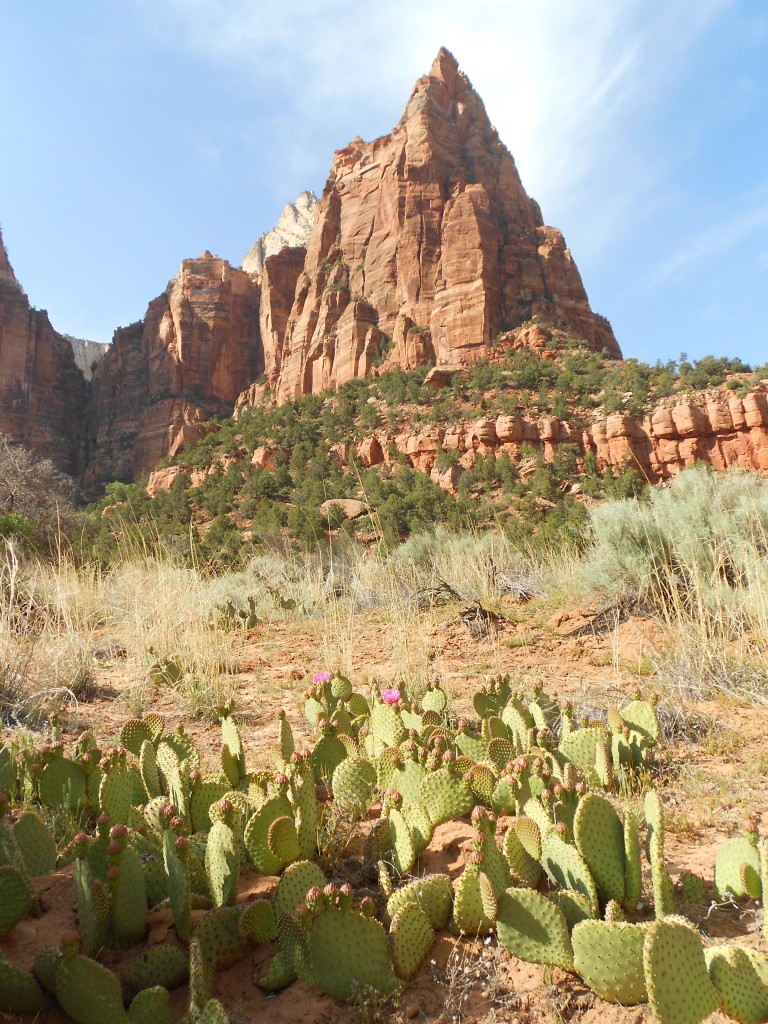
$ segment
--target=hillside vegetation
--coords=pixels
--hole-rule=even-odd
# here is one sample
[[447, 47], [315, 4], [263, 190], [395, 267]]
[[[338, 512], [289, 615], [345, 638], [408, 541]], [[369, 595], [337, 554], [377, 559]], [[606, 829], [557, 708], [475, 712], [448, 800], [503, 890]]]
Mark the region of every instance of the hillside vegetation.
[[[751, 371], [741, 361], [707, 357], [695, 364], [684, 360], [651, 366], [632, 360], [620, 362], [601, 358], [560, 333], [553, 333], [552, 351], [500, 350], [489, 360], [478, 360], [435, 393], [423, 386], [427, 370], [390, 371], [370, 380], [354, 379], [337, 390], [277, 406], [266, 404], [244, 410], [239, 418], [217, 423], [201, 442], [164, 463], [182, 471], [168, 492], [147, 496], [145, 482], [108, 485], [106, 497], [94, 508], [95, 552], [106, 563], [132, 545], [162, 545], [191, 563], [214, 566], [243, 566], [254, 553], [295, 544], [307, 551], [331, 538], [350, 536], [391, 549], [410, 535], [442, 525], [454, 529], [498, 529], [516, 543], [526, 541], [548, 548], [581, 542], [587, 522], [584, 500], [640, 495], [646, 483], [634, 465], [600, 470], [594, 457], [571, 443], [560, 443], [552, 460], [546, 461], [541, 447], [523, 443], [517, 461], [506, 453], [477, 454], [473, 466], [460, 474], [455, 494], [448, 493], [427, 476], [413, 469], [405, 455], [391, 446], [386, 463], [365, 469], [355, 455], [354, 445], [381, 428], [388, 434], [451, 426], [483, 416], [547, 414], [582, 428], [592, 419], [620, 409], [638, 415], [672, 395], [704, 388], [746, 393], [768, 370]], [[353, 523], [332, 501], [352, 498], [364, 503]], [[262, 445], [268, 449], [271, 469], [251, 464], [251, 454]], [[448, 469], [461, 455], [457, 450], [437, 454], [436, 469]]]

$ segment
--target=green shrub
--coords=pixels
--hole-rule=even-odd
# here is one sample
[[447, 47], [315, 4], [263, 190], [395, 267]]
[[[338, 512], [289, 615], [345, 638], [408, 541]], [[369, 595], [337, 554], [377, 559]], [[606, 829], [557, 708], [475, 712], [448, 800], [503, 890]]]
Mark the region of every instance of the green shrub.
[[645, 499], [614, 500], [589, 510], [594, 546], [584, 569], [584, 585], [616, 603], [639, 605], [669, 620], [688, 615], [707, 628], [737, 630], [754, 621], [763, 621], [768, 605], [768, 485], [756, 475], [745, 473], [717, 474], [703, 464], [681, 472], [668, 486], [647, 490]]

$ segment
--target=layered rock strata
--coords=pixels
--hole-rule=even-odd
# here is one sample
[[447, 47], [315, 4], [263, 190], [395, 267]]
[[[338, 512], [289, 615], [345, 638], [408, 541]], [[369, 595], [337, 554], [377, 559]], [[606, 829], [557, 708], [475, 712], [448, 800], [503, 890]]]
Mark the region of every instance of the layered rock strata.
[[[763, 385], [747, 396], [704, 395], [695, 401], [688, 400], [658, 408], [641, 419], [618, 413], [587, 425], [567, 423], [550, 416], [534, 417], [504, 415], [451, 426], [391, 434], [381, 430], [356, 443], [337, 446], [337, 456], [345, 463], [352, 453], [363, 467], [392, 463], [397, 454], [405, 457], [412, 467], [431, 476], [438, 485], [454, 493], [462, 474], [475, 465], [478, 455], [497, 457], [508, 454], [523, 478], [535, 471], [538, 461], [530, 456], [530, 448], [551, 463], [561, 443], [573, 446], [582, 459], [588, 452], [594, 456], [598, 469], [632, 467], [651, 484], [663, 481], [697, 462], [705, 462], [719, 470], [734, 468], [768, 471], [768, 387]], [[184, 470], [174, 467], [151, 475], [149, 489], [152, 494], [169, 487]], [[273, 468], [276, 451], [261, 445], [250, 460], [263, 468]], [[438, 460], [441, 453], [454, 453], [454, 463], [441, 469]], [[200, 484], [206, 475], [202, 473], [191, 483]]]
[[532, 318], [558, 323], [595, 350], [621, 355], [608, 322], [592, 313], [577, 269], [559, 231], [544, 225], [538, 205], [525, 194], [512, 158], [489, 121], [482, 102], [448, 51], [441, 50], [429, 74], [417, 82], [400, 123], [390, 135], [367, 143], [358, 138], [336, 154], [320, 204], [307, 192], [286, 208], [276, 228], [257, 242], [239, 271], [209, 253], [183, 263], [180, 275], [150, 304], [144, 321], [116, 331], [112, 346], [96, 366], [86, 407], [86, 384], [72, 361], [72, 348], [53, 331], [44, 314], [31, 312], [3, 254], [2, 361], [0, 429], [58, 458], [59, 464], [79, 473], [87, 495], [111, 479], [128, 480], [201, 434], [203, 420], [270, 397], [285, 401], [391, 367], [460, 367], [490, 353], [494, 340], [512, 334], [520, 344]]

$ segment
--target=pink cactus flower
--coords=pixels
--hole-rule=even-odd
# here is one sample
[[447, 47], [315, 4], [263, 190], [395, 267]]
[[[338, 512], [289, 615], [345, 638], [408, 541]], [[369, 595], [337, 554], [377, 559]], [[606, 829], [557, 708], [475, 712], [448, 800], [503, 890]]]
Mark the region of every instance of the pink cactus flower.
[[381, 696], [383, 701], [390, 704], [396, 704], [400, 699], [401, 695], [399, 689], [393, 688], [382, 690]]
[[329, 681], [330, 677], [330, 673], [322, 671], [324, 672], [318, 672], [313, 675], [313, 683], [323, 683]]

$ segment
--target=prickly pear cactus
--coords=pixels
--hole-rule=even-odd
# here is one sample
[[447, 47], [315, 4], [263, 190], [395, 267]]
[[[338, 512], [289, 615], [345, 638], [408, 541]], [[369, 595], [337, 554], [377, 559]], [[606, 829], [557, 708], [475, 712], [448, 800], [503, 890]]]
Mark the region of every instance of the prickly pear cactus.
[[391, 920], [403, 906], [410, 902], [414, 902], [424, 911], [431, 926], [436, 931], [445, 928], [450, 918], [453, 904], [453, 890], [450, 878], [442, 874], [435, 874], [416, 879], [397, 889], [389, 898], [387, 904], [387, 915]]
[[454, 900], [452, 928], [460, 934], [471, 936], [485, 935], [494, 929], [498, 905], [491, 881], [481, 868], [483, 856], [475, 855], [477, 860], [470, 859], [454, 885]]
[[267, 943], [275, 941], [277, 936], [275, 914], [272, 904], [268, 900], [257, 899], [247, 905], [240, 916], [238, 927], [241, 936], [251, 942], [256, 943]]
[[561, 839], [554, 828], [550, 827], [541, 833], [541, 863], [551, 882], [560, 888], [574, 890], [581, 893], [587, 898], [595, 914], [598, 906], [598, 897], [596, 885], [587, 865], [578, 850]]
[[157, 986], [161, 986], [166, 989], [172, 989], [184, 983], [189, 976], [189, 955], [179, 946], [165, 944], [150, 947], [141, 954], [128, 962], [123, 969], [121, 977], [126, 987], [136, 992]]
[[647, 1002], [648, 995], [644, 971], [643, 953], [647, 925], [591, 920], [576, 924], [571, 934], [574, 956], [574, 967], [588, 986], [599, 996], [609, 1002], [629, 1006]]
[[736, 946], [718, 946], [705, 950], [705, 958], [710, 978], [718, 993], [721, 1008], [726, 1014], [742, 1024], [760, 1024], [768, 1018], [768, 987], [761, 978], [752, 960], [743, 948]]
[[758, 837], [755, 824], [751, 819], [747, 822], [743, 835], [728, 842], [719, 852], [715, 864], [715, 886], [721, 898], [738, 900], [748, 898], [760, 899], [762, 892], [760, 855], [758, 849]]
[[623, 903], [625, 898], [625, 878], [626, 864], [624, 844], [624, 828], [620, 817], [610, 802], [604, 797], [594, 793], [586, 793], [579, 802], [574, 821], [574, 836], [577, 848], [583, 857], [598, 888], [607, 899]]
[[129, 1008], [129, 1017], [131, 1024], [175, 1024], [175, 1018], [171, 1010], [170, 995], [167, 989], [161, 986], [153, 986], [140, 991], [134, 998]]
[[29, 912], [31, 905], [30, 893], [24, 883], [23, 877], [19, 869], [12, 865], [2, 865], [0, 869], [0, 939], [4, 938]]
[[64, 1010], [79, 1024], [130, 1024], [129, 1018], [124, 1009], [120, 984], [116, 976], [110, 970], [93, 960], [79, 955], [65, 956], [57, 972], [56, 987], [58, 1000]]
[[292, 863], [283, 874], [278, 885], [275, 897], [274, 906], [276, 917], [283, 911], [293, 913], [298, 905], [304, 902], [307, 893], [314, 887], [322, 889], [327, 883], [327, 879], [317, 864], [311, 861], [304, 860]]
[[333, 907], [323, 911], [314, 919], [308, 938], [312, 965], [317, 984], [330, 995], [344, 1002], [361, 997], [368, 987], [373, 988], [383, 1000], [390, 998], [399, 988], [399, 982], [391, 967], [387, 935], [380, 923], [372, 918], [366, 917], [352, 910]]
[[390, 925], [390, 933], [392, 948], [392, 959], [395, 971], [400, 978], [407, 981], [416, 973], [431, 947], [434, 940], [434, 932], [426, 915], [415, 903], [407, 903], [397, 911]]
[[331, 786], [335, 801], [344, 810], [356, 819], [362, 818], [367, 811], [372, 799], [377, 780], [376, 768], [368, 760], [358, 757], [347, 757], [339, 763], [333, 773]]
[[13, 834], [29, 875], [35, 877], [46, 875], [53, 871], [56, 865], [57, 855], [55, 840], [50, 830], [38, 814], [28, 811], [19, 816], [13, 827]]
[[11, 1014], [29, 1013], [38, 1014], [48, 1007], [49, 1003], [45, 993], [32, 975], [10, 963], [0, 950], [0, 1012]]
[[719, 1007], [719, 995], [708, 974], [701, 938], [691, 924], [682, 918], [664, 917], [653, 922], [648, 929], [643, 950], [644, 970], [650, 1004], [660, 1024], [698, 1024]]
[[508, 952], [526, 961], [570, 969], [573, 967], [573, 951], [566, 920], [561, 911], [542, 895], [530, 889], [510, 888], [499, 899], [496, 927], [499, 940]]
[[[205, 853], [205, 867], [209, 882], [211, 897], [215, 906], [219, 907], [236, 902], [240, 865], [232, 827], [224, 821], [215, 821], [211, 827]], [[234, 822], [234, 807], [224, 798], [217, 806], [221, 808], [225, 818]]]

